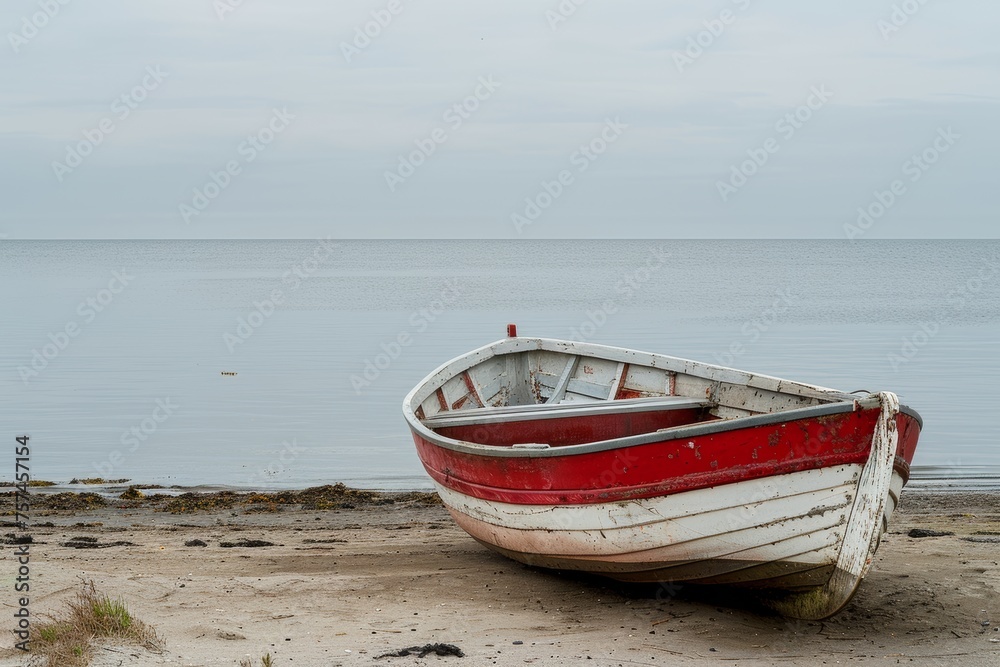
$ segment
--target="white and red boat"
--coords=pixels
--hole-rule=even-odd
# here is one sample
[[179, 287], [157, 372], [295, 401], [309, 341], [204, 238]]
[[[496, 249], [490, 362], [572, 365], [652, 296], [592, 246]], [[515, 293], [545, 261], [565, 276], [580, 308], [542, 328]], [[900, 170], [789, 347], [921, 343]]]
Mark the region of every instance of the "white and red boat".
[[684, 359], [588, 343], [517, 336], [512, 324], [507, 338], [454, 359], [431, 373], [406, 396], [403, 409], [423, 464], [455, 522], [481, 543], [515, 560], [535, 566], [595, 573], [624, 581], [738, 585], [765, 589], [765, 601], [786, 616], [817, 620], [838, 612], [850, 599], [869, 567], [907, 478], [922, 419], [889, 392], [859, 395]]

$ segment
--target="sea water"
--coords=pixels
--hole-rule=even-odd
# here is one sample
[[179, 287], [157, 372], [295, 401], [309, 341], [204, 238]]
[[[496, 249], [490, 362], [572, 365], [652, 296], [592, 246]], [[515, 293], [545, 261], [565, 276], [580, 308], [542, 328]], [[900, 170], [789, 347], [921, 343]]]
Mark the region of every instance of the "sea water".
[[7, 439], [9, 477], [14, 477], [14, 437], [31, 436], [31, 476], [63, 483], [85, 477], [126, 478], [147, 484], [288, 488], [338, 482], [372, 488], [429, 488], [400, 411], [403, 395], [442, 362], [503, 337], [510, 321], [522, 335], [585, 340], [695, 359], [849, 391], [892, 390], [925, 419], [914, 467], [915, 479], [964, 487], [1000, 480], [1000, 450], [994, 421], [1000, 354], [1000, 241], [412, 241], [315, 241], [0, 241], [0, 438]]

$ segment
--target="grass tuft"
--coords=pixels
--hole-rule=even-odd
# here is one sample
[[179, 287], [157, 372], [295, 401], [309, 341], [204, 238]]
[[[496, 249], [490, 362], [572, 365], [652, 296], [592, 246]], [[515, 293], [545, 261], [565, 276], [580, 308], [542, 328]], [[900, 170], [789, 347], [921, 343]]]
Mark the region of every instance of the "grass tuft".
[[32, 652], [42, 657], [49, 667], [87, 667], [93, 658], [95, 640], [111, 640], [138, 645], [157, 651], [163, 643], [151, 627], [133, 617], [123, 600], [98, 593], [92, 581], [84, 584], [76, 598], [68, 602], [63, 612], [37, 627], [37, 635], [31, 646]]

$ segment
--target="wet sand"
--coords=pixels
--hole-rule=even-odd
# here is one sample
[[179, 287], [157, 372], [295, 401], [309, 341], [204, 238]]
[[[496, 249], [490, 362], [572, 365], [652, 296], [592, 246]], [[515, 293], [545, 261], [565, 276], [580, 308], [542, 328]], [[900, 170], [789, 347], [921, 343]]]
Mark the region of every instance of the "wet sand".
[[[372, 496], [302, 504], [226, 500], [208, 509], [174, 504], [179, 513], [164, 511], [169, 500], [114, 501], [105, 506], [65, 509], [74, 502], [38, 503], [31, 528], [31, 611], [34, 617], [57, 610], [88, 579], [101, 591], [124, 599], [136, 616], [154, 626], [166, 642], [160, 654], [121, 645], [103, 647], [94, 665], [232, 665], [270, 653], [276, 667], [358, 665], [739, 665], [1000, 665], [1000, 496], [995, 494], [907, 492], [869, 575], [845, 612], [824, 622], [788, 621], [762, 610], [732, 590], [707, 590], [696, 587], [624, 586], [603, 579], [532, 569], [491, 553], [456, 527], [443, 507], [422, 494]], [[438, 642], [456, 644], [467, 657], [376, 657], [392, 650]], [[8, 620], [14, 610], [15, 546], [5, 544], [4, 575]], [[26, 664], [6, 632], [0, 666]], [[950, 537], [910, 538], [912, 527], [954, 532]], [[262, 540], [275, 546], [222, 547], [242, 540]], [[104, 548], [76, 548], [95, 543], [130, 542]], [[208, 546], [184, 546], [199, 539]]]

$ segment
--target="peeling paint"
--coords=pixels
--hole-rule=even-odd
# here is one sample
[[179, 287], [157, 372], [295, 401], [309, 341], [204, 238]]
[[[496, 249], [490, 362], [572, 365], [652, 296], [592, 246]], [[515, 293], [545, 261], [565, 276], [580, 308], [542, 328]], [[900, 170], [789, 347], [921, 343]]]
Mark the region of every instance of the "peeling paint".
[[[655, 576], [677, 581], [822, 587], [784, 607], [793, 615], [835, 613], [848, 598], [869, 567], [882, 530], [895, 508], [921, 427], [913, 412], [893, 413], [886, 394], [858, 403], [833, 390], [657, 355], [537, 339], [510, 339], [443, 365], [409, 395], [404, 408], [421, 460], [456, 520], [472, 537], [515, 559], [535, 565], [583, 570], [636, 581]], [[550, 411], [549, 431], [567, 431], [581, 426], [548, 408], [580, 411], [582, 406], [636, 394], [662, 396], [665, 392], [683, 397], [709, 396], [715, 421], [613, 437], [585, 442], [579, 433], [567, 436], [566, 444], [532, 452], [482, 441], [513, 427], [501, 417], [524, 411], [521, 406]], [[491, 405], [513, 407], [474, 437], [453, 437], [443, 433], [445, 421], [461, 422], [475, 411], [475, 387], [481, 387]], [[634, 414], [621, 415], [614, 405], [601, 428], [639, 420]], [[562, 385], [567, 405], [545, 405], [555, 386]], [[435, 392], [442, 411], [460, 409], [463, 415], [435, 415]], [[475, 384], [467, 376], [465, 397], [457, 375], [473, 372]], [[432, 413], [424, 424], [415, 420], [412, 410]], [[783, 416], [783, 411], [829, 404]]]

